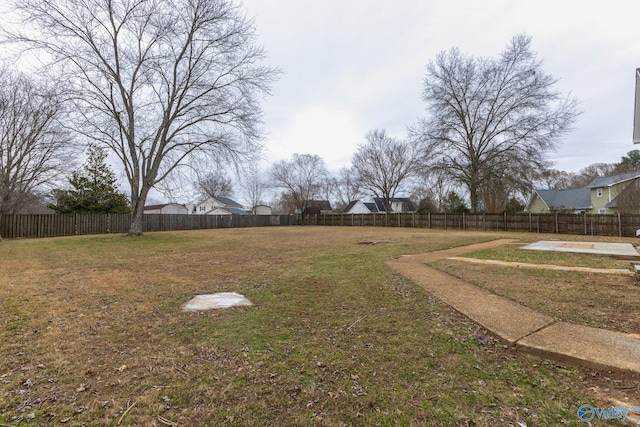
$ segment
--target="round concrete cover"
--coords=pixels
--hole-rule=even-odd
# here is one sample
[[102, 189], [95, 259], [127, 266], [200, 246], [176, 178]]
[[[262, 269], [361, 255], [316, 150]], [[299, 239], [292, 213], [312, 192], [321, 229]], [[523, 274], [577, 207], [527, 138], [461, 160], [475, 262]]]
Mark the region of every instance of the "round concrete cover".
[[222, 293], [199, 295], [187, 302], [183, 307], [183, 311], [201, 311], [213, 309], [227, 308], [235, 306], [250, 306], [253, 304], [241, 294], [234, 292], [222, 292]]

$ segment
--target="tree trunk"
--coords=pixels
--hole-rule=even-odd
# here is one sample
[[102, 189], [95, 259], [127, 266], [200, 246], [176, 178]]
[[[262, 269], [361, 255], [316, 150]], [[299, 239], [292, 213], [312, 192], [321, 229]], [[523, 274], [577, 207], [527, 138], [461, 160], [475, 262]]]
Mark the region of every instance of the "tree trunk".
[[149, 189], [143, 184], [140, 194], [135, 200], [132, 200], [132, 221], [127, 236], [131, 236], [134, 237], [143, 235], [142, 227], [143, 223], [144, 208]]
[[132, 213], [132, 220], [129, 231], [128, 230], [127, 236], [134, 237], [143, 235], [142, 226], [143, 217], [144, 213], [144, 204], [138, 204], [134, 209]]

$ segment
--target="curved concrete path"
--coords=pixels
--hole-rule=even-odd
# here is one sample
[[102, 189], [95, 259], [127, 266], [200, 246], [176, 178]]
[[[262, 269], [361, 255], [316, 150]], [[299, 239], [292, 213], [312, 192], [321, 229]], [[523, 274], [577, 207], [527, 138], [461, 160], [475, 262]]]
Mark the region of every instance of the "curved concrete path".
[[552, 359], [565, 361], [598, 368], [611, 368], [640, 373], [640, 338], [627, 334], [561, 322], [532, 310], [522, 305], [465, 282], [448, 274], [427, 266], [428, 262], [459, 255], [481, 249], [515, 243], [514, 239], [501, 239], [494, 241], [421, 254], [404, 256], [385, 262], [390, 268], [417, 284], [475, 322], [492, 332], [497, 337], [515, 348], [520, 349]]

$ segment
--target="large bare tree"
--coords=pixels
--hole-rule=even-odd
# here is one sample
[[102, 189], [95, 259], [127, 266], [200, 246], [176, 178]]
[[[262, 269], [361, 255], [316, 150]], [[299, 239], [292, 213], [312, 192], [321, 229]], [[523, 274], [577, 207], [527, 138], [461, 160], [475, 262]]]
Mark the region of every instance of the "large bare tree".
[[0, 71], [0, 214], [9, 214], [18, 212], [24, 205], [32, 200], [34, 193], [51, 190], [47, 186], [55, 185], [56, 181], [72, 166], [71, 157], [72, 151], [70, 135], [61, 124], [60, 120], [64, 111], [58, 95], [53, 89], [36, 82], [32, 77], [3, 67]]
[[391, 204], [390, 200], [395, 197], [396, 193], [407, 180], [419, 172], [424, 162], [424, 151], [420, 149], [420, 144], [415, 141], [404, 141], [388, 136], [384, 130], [373, 130], [366, 134], [366, 143], [359, 146], [352, 158], [352, 168], [355, 173], [357, 182], [359, 187], [368, 191], [376, 197], [382, 198], [386, 211], [390, 212]]
[[543, 70], [542, 63], [531, 49], [531, 37], [517, 34], [498, 58], [480, 58], [463, 54], [455, 48], [437, 55], [435, 61], [429, 62], [424, 83], [423, 99], [427, 103], [430, 116], [421, 123], [421, 133], [430, 144], [430, 151], [438, 159], [433, 165], [449, 173], [450, 177], [468, 189], [472, 212], [478, 212], [482, 198], [481, 191], [490, 191], [487, 181], [495, 178], [497, 170], [527, 171], [532, 181], [547, 165], [545, 159], [548, 152], [556, 147], [560, 137], [566, 134], [579, 113], [576, 99], [562, 96], [554, 87], [558, 80]]
[[76, 130], [113, 151], [120, 161], [130, 185], [133, 214], [129, 235], [141, 235], [144, 204], [150, 190], [182, 165], [205, 169], [217, 161], [235, 161], [250, 158], [260, 150], [261, 97], [267, 92], [279, 70], [261, 65], [265, 53], [256, 44], [254, 24], [232, 0], [14, 0], [17, 9], [23, 12], [25, 26], [35, 25], [35, 31], [14, 35], [14, 39], [46, 52], [57, 70], [63, 72], [69, 85], [68, 92], [75, 104]]
[[323, 191], [323, 186], [328, 176], [328, 172], [323, 159], [319, 155], [305, 154], [293, 154], [291, 160], [283, 160], [274, 164], [269, 173], [273, 187], [283, 189], [283, 199], [287, 200], [303, 213], [308, 206], [310, 202], [321, 195]]

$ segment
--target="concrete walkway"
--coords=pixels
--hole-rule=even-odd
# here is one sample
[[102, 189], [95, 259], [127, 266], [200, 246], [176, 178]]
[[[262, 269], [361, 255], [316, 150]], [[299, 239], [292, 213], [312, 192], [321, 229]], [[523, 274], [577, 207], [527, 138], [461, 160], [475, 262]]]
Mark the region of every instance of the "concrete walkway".
[[540, 355], [547, 358], [599, 368], [611, 368], [640, 373], [640, 338], [636, 336], [563, 322], [559, 322], [553, 318], [539, 313], [503, 297], [498, 296], [438, 270], [429, 267], [424, 263], [455, 256], [485, 248], [500, 246], [517, 242], [510, 239], [501, 239], [489, 242], [422, 254], [406, 256], [385, 262], [390, 268], [417, 284], [475, 322], [492, 332], [497, 337], [517, 349]]

